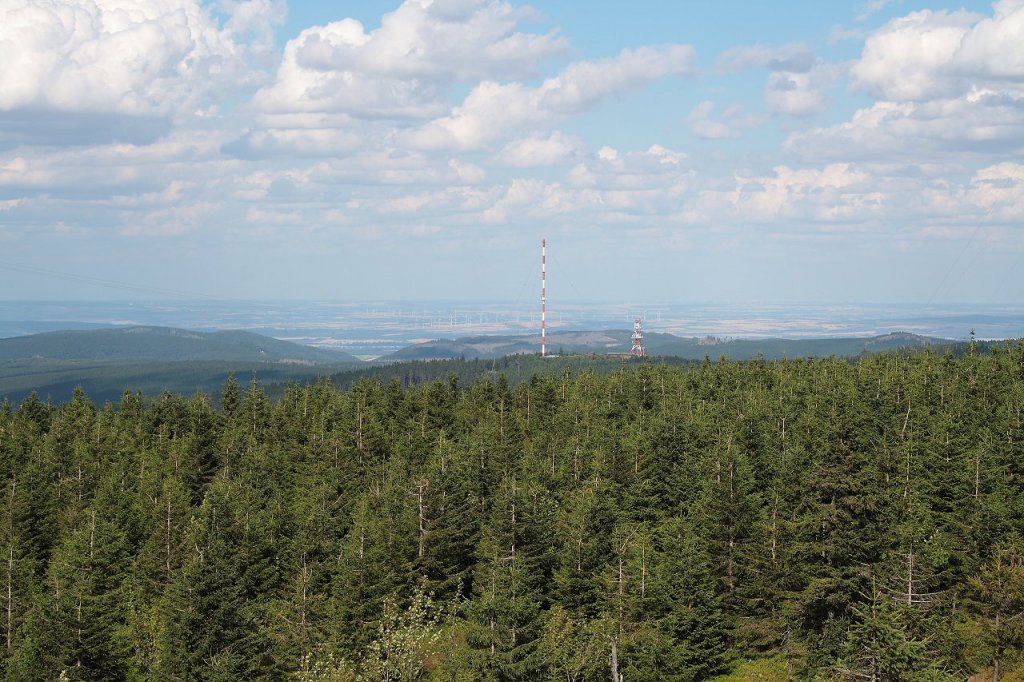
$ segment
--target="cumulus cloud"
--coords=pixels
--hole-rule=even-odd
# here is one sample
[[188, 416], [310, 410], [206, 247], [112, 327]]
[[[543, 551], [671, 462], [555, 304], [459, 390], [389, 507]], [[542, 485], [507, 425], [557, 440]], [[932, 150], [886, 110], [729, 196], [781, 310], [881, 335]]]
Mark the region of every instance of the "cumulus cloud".
[[117, 4], [92, 0], [9, 0], [0, 11], [0, 54], [4, 54], [4, 67], [0, 74], [0, 110], [48, 110], [114, 113], [132, 116], [162, 116], [196, 105], [217, 89], [246, 80], [251, 76], [243, 58], [251, 57], [248, 47], [270, 48], [268, 43], [242, 43], [245, 38], [269, 39], [267, 28], [254, 31], [254, 26], [274, 20], [282, 12], [266, 0], [228, 4], [229, 19], [223, 27], [198, 0], [126, 0]]
[[710, 140], [740, 138], [743, 129], [759, 125], [762, 121], [762, 117], [747, 114], [741, 104], [733, 104], [723, 110], [717, 120], [713, 116], [715, 107], [712, 101], [702, 101], [690, 111], [686, 118], [686, 123], [691, 134], [701, 139]]
[[412, 216], [436, 224], [442, 223], [466, 226], [518, 224], [524, 221], [544, 221], [567, 216], [595, 225], [608, 224], [627, 224], [642, 225], [646, 221], [660, 222], [663, 216], [670, 214], [694, 180], [694, 172], [686, 166], [686, 154], [659, 145], [653, 145], [642, 151], [618, 151], [607, 148], [588, 154], [578, 149], [580, 160], [563, 178], [550, 180], [526, 176], [488, 184], [481, 175], [476, 183], [398, 194], [367, 189], [366, 195], [346, 203], [345, 220], [365, 221], [368, 214], [378, 223], [409, 220]]
[[519, 178], [477, 194], [476, 198], [484, 203], [473, 209], [479, 221], [488, 224], [502, 224], [536, 220], [542, 221], [569, 215], [588, 224], [626, 224], [641, 225], [648, 221], [660, 222], [673, 211], [680, 198], [692, 185], [695, 173], [685, 165], [686, 154], [658, 145], [651, 145], [647, 150], [622, 152], [606, 146], [586, 156], [567, 173], [564, 180], [546, 181], [536, 178]]
[[828, 104], [827, 91], [837, 79], [838, 70], [835, 66], [819, 60], [808, 71], [775, 71], [770, 74], [765, 87], [765, 102], [770, 111], [798, 116], [806, 116], [824, 111]]
[[704, 223], [715, 221], [769, 223], [782, 219], [827, 222], [853, 219], [864, 220], [883, 206], [883, 197], [869, 181], [871, 177], [847, 164], [831, 164], [819, 169], [793, 169], [786, 166], [775, 167], [769, 175], [752, 175], [736, 174], [731, 188], [706, 188], [699, 191], [697, 197], [681, 211], [685, 222]]
[[542, 34], [523, 33], [516, 28], [533, 13], [504, 2], [479, 0], [449, 1], [408, 0], [397, 9], [383, 16], [380, 27], [368, 32], [360, 22], [350, 18], [306, 29], [286, 45], [283, 58], [273, 83], [256, 94], [252, 105], [263, 111], [322, 111], [345, 112], [358, 117], [411, 118], [435, 117], [446, 113], [448, 90], [454, 83], [497, 78], [522, 78], [534, 75], [540, 63], [567, 50], [567, 40], [553, 32]]
[[850, 69], [850, 86], [875, 98], [874, 105], [857, 111], [849, 122], [792, 134], [786, 148], [806, 159], [836, 158], [891, 157], [913, 153], [923, 160], [950, 153], [981, 157], [1024, 152], [1024, 51], [1020, 47], [1020, 37], [1024, 32], [1024, 4], [1018, 0], [1002, 0], [994, 5], [991, 18], [967, 12], [915, 12], [888, 22], [867, 38], [861, 58]]
[[836, 238], [856, 233], [863, 244], [873, 239], [910, 242], [937, 237], [961, 238], [981, 225], [987, 225], [986, 239], [1005, 248], [1019, 248], [1019, 225], [1024, 216], [1024, 165], [1014, 162], [1003, 162], [979, 168], [968, 180], [956, 181], [938, 169], [923, 169], [918, 173], [908, 173], [904, 166], [867, 163], [830, 163], [815, 167], [798, 168], [782, 165], [765, 172], [736, 172], [730, 183], [712, 182], [697, 184], [682, 196], [675, 217], [680, 224], [701, 227], [713, 226], [717, 230], [746, 232], [750, 226], [757, 226], [757, 232], [779, 239]]
[[983, 211], [989, 220], [1011, 222], [1017, 223], [1024, 218], [1024, 164], [1008, 162], [998, 164], [980, 169], [972, 177], [969, 186], [955, 192], [955, 199], [958, 204], [968, 203]]
[[715, 105], [710, 101], [703, 101], [691, 110], [686, 119], [690, 133], [701, 139], [726, 139], [739, 137], [739, 132], [722, 122], [713, 120], [711, 115]]
[[1001, 0], [994, 4], [991, 18], [968, 12], [920, 11], [892, 20], [867, 38], [861, 58], [851, 69], [851, 86], [882, 101], [922, 101], [940, 98], [955, 98], [972, 91], [991, 91], [1024, 95], [1024, 52], [1021, 48], [1021, 38], [1024, 33], [1024, 3], [1019, 0]]
[[685, 153], [672, 150], [660, 145], [653, 145], [646, 150], [623, 153], [606, 145], [588, 158], [571, 169], [567, 177], [568, 185], [576, 187], [610, 191], [619, 190], [638, 190], [675, 193], [689, 185], [693, 173], [684, 163], [687, 158]]
[[[842, 67], [824, 61], [803, 45], [795, 44], [780, 46], [756, 45], [734, 48], [726, 51], [718, 58], [718, 68], [725, 72], [753, 68], [764, 68], [770, 71], [764, 90], [765, 103], [770, 111], [797, 116], [806, 116], [824, 111], [828, 104], [827, 90], [841, 77]], [[694, 134], [701, 138], [701, 132], [710, 137], [726, 135], [727, 129], [705, 118], [698, 120]], [[695, 109], [698, 116], [702, 113]]]
[[980, 16], [964, 11], [950, 13], [925, 10], [892, 20], [866, 40], [861, 58], [850, 70], [852, 87], [866, 92], [877, 99], [891, 101], [910, 101], [953, 95], [960, 89], [953, 78], [953, 65], [963, 39]]
[[96, 144], [120, 143], [125, 144], [149, 144], [169, 132], [171, 128], [170, 118], [105, 113], [46, 110], [15, 109], [6, 111], [0, 110], [0, 151], [20, 145], [71, 146], [85, 143]]
[[258, 129], [247, 133], [222, 147], [224, 152], [241, 158], [263, 158], [275, 156], [328, 157], [340, 157], [347, 156], [362, 146], [363, 138], [354, 131], [330, 128], [285, 128], [283, 129]]
[[[871, 31], [849, 82], [857, 94], [876, 98], [842, 124], [802, 128], [775, 150], [769, 135], [735, 157], [730, 144], [693, 158], [669, 143], [637, 145], [635, 113], [621, 106], [623, 129], [608, 137], [605, 129], [573, 118], [656, 80], [692, 72], [695, 56], [687, 45], [616, 48], [605, 58], [563, 63], [568, 42], [555, 31], [534, 30], [532, 11], [490, 0], [407, 1], [371, 28], [349, 19], [309, 28], [287, 44], [262, 81], [252, 54], [269, 43], [274, 3], [219, 1], [216, 12], [185, 0], [117, 0], [124, 16], [110, 10], [112, 0], [7, 0], [0, 8], [0, 64], [33, 53], [33, 67], [56, 85], [51, 93], [18, 73], [0, 73], [0, 208], [13, 240], [42, 225], [69, 225], [85, 238], [161, 236], [208, 244], [255, 235], [312, 252], [360, 238], [413, 237], [428, 239], [508, 239], [526, 225], [560, 225], [566, 230], [604, 230], [601, 238], [646, 241], [654, 248], [716, 248], [703, 240], [714, 231], [721, 245], [784, 232], [796, 239], [871, 230], [881, 238], [912, 222], [926, 234], [954, 234], [969, 220], [1013, 232], [1024, 216], [1024, 106], [1020, 47], [1012, 40], [1020, 22], [1019, 4], [999, 2], [989, 17], [964, 13], [916, 13]], [[762, 69], [764, 106], [755, 114], [732, 102], [758, 94], [711, 88], [717, 98], [686, 108], [667, 91], [662, 110], [644, 112], [642, 139], [677, 138], [680, 122], [697, 139], [734, 139], [777, 114], [807, 117], [831, 105], [830, 90], [849, 68], [825, 62], [805, 45], [740, 47], [723, 55], [711, 77], [743, 69]], [[214, 83], [255, 92], [251, 100], [233, 95], [223, 113], [213, 107], [222, 97]], [[79, 99], [69, 83], [80, 70], [91, 89]], [[33, 26], [4, 22], [21, 12], [36, 12]], [[317, 232], [319, 240], [299, 243], [306, 232]]]
[[925, 162], [953, 154], [965, 159], [1024, 153], [1024, 102], [1005, 96], [977, 94], [954, 99], [931, 102], [878, 102], [855, 113], [850, 121], [832, 126], [793, 133], [784, 148], [804, 159], [907, 159], [909, 154], [915, 162]]
[[139, 218], [131, 218], [120, 230], [120, 235], [132, 237], [174, 237], [199, 230], [209, 223], [209, 218], [223, 206], [206, 200], [193, 203], [181, 203], [148, 211]]
[[567, 135], [559, 131], [554, 131], [549, 136], [535, 135], [510, 141], [495, 157], [495, 161], [499, 164], [514, 167], [531, 167], [556, 165], [568, 162], [582, 153], [583, 143], [578, 137]]
[[450, 115], [436, 119], [409, 134], [406, 139], [407, 144], [424, 149], [482, 150], [495, 139], [521, 128], [549, 124], [566, 116], [584, 111], [610, 96], [642, 86], [652, 81], [671, 75], [687, 73], [692, 69], [694, 50], [685, 44], [622, 50], [616, 57], [570, 64], [558, 75], [545, 80], [535, 88], [519, 82], [503, 84], [493, 81], [485, 81], [476, 86]]

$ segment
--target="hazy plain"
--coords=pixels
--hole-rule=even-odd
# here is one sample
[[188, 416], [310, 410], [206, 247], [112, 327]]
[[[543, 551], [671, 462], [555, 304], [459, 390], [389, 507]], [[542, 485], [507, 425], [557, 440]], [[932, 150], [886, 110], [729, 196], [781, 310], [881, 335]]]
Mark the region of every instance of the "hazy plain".
[[[0, 338], [57, 330], [134, 325], [155, 325], [199, 330], [242, 329], [309, 345], [340, 348], [363, 358], [376, 357], [420, 341], [481, 335], [518, 335], [535, 333], [539, 328], [539, 309], [531, 302], [424, 301], [413, 302], [249, 301], [200, 300], [196, 301], [110, 301], [78, 302], [0, 301]], [[574, 302], [548, 305], [548, 327], [555, 330], [631, 329], [634, 317], [641, 317], [646, 331], [673, 333], [680, 336], [712, 336], [737, 338], [868, 336], [897, 331], [954, 339], [967, 339], [972, 329], [980, 340], [1024, 337], [1024, 307], [981, 305], [946, 306], [851, 304], [847, 305], [695, 304]]]

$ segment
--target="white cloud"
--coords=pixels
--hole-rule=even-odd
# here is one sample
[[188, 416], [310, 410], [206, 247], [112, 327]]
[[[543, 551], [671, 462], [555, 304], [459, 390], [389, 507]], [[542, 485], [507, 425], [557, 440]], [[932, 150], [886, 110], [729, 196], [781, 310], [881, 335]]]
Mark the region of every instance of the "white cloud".
[[1024, 153], [1024, 102], [1010, 98], [978, 93], [955, 99], [930, 102], [878, 102], [868, 108], [858, 110], [848, 122], [827, 127], [798, 132], [791, 135], [785, 145], [787, 150], [805, 159], [908, 159], [908, 153], [915, 162], [923, 162], [950, 155], [965, 159]]
[[994, 13], [992, 17], [981, 20], [963, 38], [957, 58], [957, 64], [961, 72], [967, 74], [982, 74], [993, 79], [1012, 79], [1017, 81], [1019, 93], [1020, 79], [1024, 77], [1024, 49], [1021, 44], [1024, 39], [1024, 3], [1019, 0], [1001, 0], [994, 4]]
[[868, 34], [867, 30], [863, 28], [850, 28], [840, 25], [836, 25], [830, 31], [828, 37], [828, 43], [834, 44], [846, 41], [853, 41], [862, 42]]
[[625, 224], [640, 225], [659, 224], [670, 214], [692, 184], [695, 174], [685, 166], [686, 154], [659, 145], [653, 145], [645, 151], [620, 152], [609, 147], [603, 147], [573, 167], [562, 181], [544, 181], [537, 178], [516, 178], [508, 183], [475, 194], [475, 205], [463, 202], [460, 208], [477, 212], [466, 217], [470, 222], [476, 215], [479, 221], [491, 225], [515, 223], [525, 221], [544, 221], [571, 216], [574, 222], [584, 221], [588, 225]]
[[458, 160], [453, 158], [449, 160], [448, 165], [455, 173], [459, 181], [466, 184], [476, 184], [482, 182], [486, 176], [486, 172], [480, 167], [474, 164]]
[[125, 0], [115, 3], [92, 0], [7, 0], [0, 9], [0, 52], [4, 66], [0, 73], [0, 110], [46, 110], [96, 112], [138, 116], [166, 116], [189, 110], [253, 80], [254, 76], [245, 62], [255, 53], [269, 49], [269, 23], [283, 17], [282, 9], [266, 0], [227, 4], [228, 20], [223, 28], [199, 0]]
[[765, 88], [765, 102], [770, 111], [797, 116], [806, 116], [824, 111], [828, 104], [827, 90], [837, 79], [837, 68], [833, 65], [819, 61], [807, 72], [793, 72], [777, 71], [770, 73]]
[[146, 212], [140, 216], [129, 216], [127, 223], [120, 231], [120, 235], [134, 237], [170, 237], [183, 235], [200, 229], [209, 223], [209, 218], [222, 206], [213, 202], [202, 201], [194, 203], [179, 204]]
[[884, 197], [870, 181], [870, 176], [848, 164], [831, 164], [819, 169], [794, 169], [784, 166], [775, 167], [770, 175], [735, 175], [732, 187], [720, 188], [705, 188], [698, 191], [696, 197], [685, 205], [679, 214], [684, 222], [701, 224], [772, 223], [783, 220], [817, 223], [824, 223], [869, 220], [884, 208]]
[[909, 101], [956, 94], [957, 86], [950, 77], [952, 73], [950, 68], [971, 25], [979, 19], [978, 15], [963, 11], [952, 13], [925, 10], [892, 20], [867, 38], [861, 58], [850, 70], [852, 88], [865, 91], [877, 99], [891, 101]]
[[232, 169], [232, 162], [219, 158], [219, 149], [223, 139], [222, 134], [189, 130], [170, 134], [156, 143], [146, 145], [112, 144], [97, 146], [48, 147], [16, 150], [6, 155], [0, 154], [0, 187], [21, 188], [25, 192], [42, 193], [54, 196], [91, 194], [97, 196], [135, 192], [152, 192], [167, 185], [179, 172], [189, 181], [209, 173], [213, 178]]
[[303, 219], [302, 212], [295, 210], [281, 210], [250, 207], [246, 212], [245, 220], [249, 223], [257, 225], [270, 226], [296, 225], [301, 223]]
[[653, 145], [645, 151], [622, 153], [608, 146], [602, 147], [591, 157], [573, 167], [567, 175], [567, 182], [570, 187], [600, 190], [604, 192], [652, 192], [661, 193], [669, 200], [691, 184], [693, 172], [683, 164], [688, 156], [682, 152], [672, 150], [660, 145]]
[[722, 116], [722, 120], [713, 120], [712, 115], [715, 105], [710, 101], [702, 101], [690, 111], [686, 119], [689, 131], [696, 137], [707, 140], [732, 139], [740, 137], [741, 133], [737, 126], [731, 125], [727, 121], [739, 113], [740, 109], [736, 107], [730, 107]]
[[692, 68], [694, 50], [685, 44], [624, 50], [612, 58], [572, 63], [556, 76], [545, 80], [537, 87], [531, 87], [519, 82], [504, 84], [488, 80], [477, 85], [451, 115], [436, 119], [408, 135], [406, 141], [412, 146], [424, 149], [446, 149], [481, 150], [494, 140], [518, 129], [546, 124], [583, 111], [615, 94], [640, 87], [650, 82], [670, 75], [688, 73]]
[[868, 0], [862, 7], [857, 17], [857, 21], [865, 21], [875, 14], [881, 11], [886, 7], [899, 0]]
[[1024, 95], [1024, 3], [1019, 0], [1001, 0], [994, 4], [991, 18], [969, 12], [919, 11], [891, 21], [868, 37], [860, 60], [851, 69], [851, 85], [881, 101], [918, 101], [960, 97], [971, 91], [989, 91], [1017, 96]]
[[806, 46], [799, 44], [776, 46], [758, 44], [731, 48], [722, 53], [717, 60], [718, 69], [725, 72], [754, 68], [765, 68], [775, 71], [783, 71], [793, 73], [807, 72], [816, 64], [817, 58]]
[[1018, 222], [1024, 218], [1024, 164], [1004, 162], [981, 169], [973, 175], [969, 188], [962, 190], [957, 198], [965, 200], [984, 212], [989, 220]]
[[[755, 45], [733, 48], [723, 53], [718, 60], [718, 69], [726, 72], [752, 68], [764, 68], [770, 70], [764, 93], [765, 103], [770, 111], [797, 116], [806, 116], [824, 111], [828, 104], [827, 90], [839, 79], [842, 67], [824, 61], [801, 44], [780, 46]], [[736, 136], [735, 131], [727, 126], [711, 121], [700, 107], [705, 106], [703, 102], [691, 115], [697, 117], [691, 124], [691, 132], [706, 139], [717, 139]]]
[[280, 155], [292, 155], [306, 157], [316, 157], [321, 156], [338, 157], [347, 156], [361, 147], [364, 141], [363, 137], [351, 130], [331, 128], [287, 128], [285, 129], [258, 129], [248, 133], [225, 146], [225, 151], [242, 157], [262, 157]]
[[252, 104], [262, 111], [346, 112], [358, 117], [419, 118], [443, 115], [447, 110], [448, 89], [455, 83], [490, 78], [521, 78], [533, 75], [542, 61], [565, 52], [568, 41], [554, 33], [534, 34], [517, 31], [519, 24], [532, 16], [530, 12], [503, 2], [472, 0], [465, 2], [431, 2], [427, 0], [407, 0], [399, 8], [383, 16], [380, 27], [368, 32], [360, 22], [349, 18], [304, 30], [298, 37], [288, 42], [274, 82], [256, 94]]
[[687, 158], [687, 153], [674, 151], [657, 144], [653, 144], [646, 152], [646, 157], [656, 160], [659, 165], [663, 167], [670, 167], [675, 168], [679, 166], [683, 160]]
[[501, 165], [524, 168], [528, 167], [551, 166], [569, 162], [582, 153], [582, 142], [578, 137], [567, 135], [559, 131], [554, 131], [548, 136], [535, 135], [510, 141], [495, 157], [495, 161]]
[[877, 99], [871, 106], [858, 110], [848, 122], [792, 134], [785, 148], [806, 159], [900, 158], [912, 153], [919, 162], [947, 156], [991, 158], [1024, 153], [1024, 47], [1024, 1], [1003, 0], [995, 4], [991, 18], [966, 12], [916, 12], [890, 21], [868, 37], [860, 60], [850, 68], [851, 87]]

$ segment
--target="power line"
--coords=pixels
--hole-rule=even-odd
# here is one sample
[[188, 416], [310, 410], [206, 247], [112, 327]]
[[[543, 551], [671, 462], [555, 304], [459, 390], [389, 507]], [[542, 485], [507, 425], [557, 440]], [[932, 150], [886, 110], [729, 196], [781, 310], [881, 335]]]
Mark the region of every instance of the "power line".
[[962, 249], [958, 253], [956, 257], [944, 274], [938, 285], [929, 298], [925, 306], [930, 305], [945, 285], [946, 281], [959, 263], [961, 259], [973, 243], [982, 225], [979, 221]]
[[200, 298], [212, 300], [216, 298], [207, 294], [174, 289], [162, 288], [98, 278], [29, 265], [8, 262], [0, 260], [0, 268], [19, 272], [42, 275], [49, 277], [90, 284], [103, 287], [128, 291], [141, 292], [187, 298]]

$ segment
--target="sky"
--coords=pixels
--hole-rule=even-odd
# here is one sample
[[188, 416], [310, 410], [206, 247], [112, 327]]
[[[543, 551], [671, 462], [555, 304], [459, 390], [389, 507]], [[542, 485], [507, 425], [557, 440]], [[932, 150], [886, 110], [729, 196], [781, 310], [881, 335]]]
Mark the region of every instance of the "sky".
[[1024, 0], [988, 2], [918, 1], [540, 0], [532, 4], [483, 0], [288, 2], [277, 0], [0, 0], [0, 299], [102, 299], [521, 300], [538, 294], [540, 239], [548, 239], [548, 300], [761, 303], [1017, 303], [1024, 288]]

